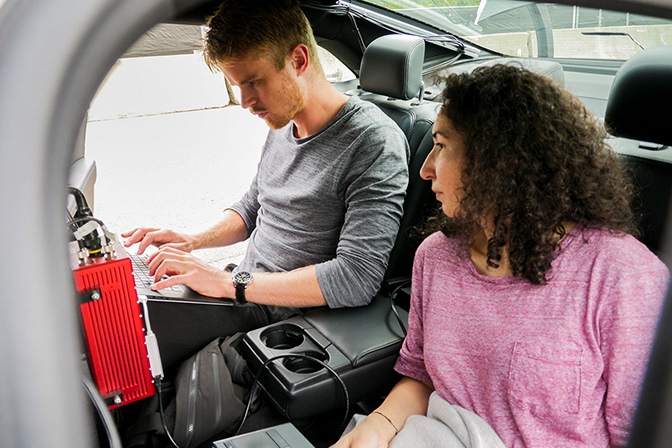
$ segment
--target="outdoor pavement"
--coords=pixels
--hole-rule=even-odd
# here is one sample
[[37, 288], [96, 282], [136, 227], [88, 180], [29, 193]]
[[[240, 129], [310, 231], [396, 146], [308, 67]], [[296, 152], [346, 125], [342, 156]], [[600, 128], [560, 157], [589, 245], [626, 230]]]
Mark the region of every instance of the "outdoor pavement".
[[[120, 59], [101, 87], [90, 108], [86, 142], [86, 155], [97, 162], [98, 176], [95, 189], [95, 216], [103, 220], [109, 229], [117, 233], [139, 226], [163, 227], [182, 232], [194, 233], [204, 230], [219, 221], [225, 208], [238, 200], [247, 189], [256, 171], [261, 149], [268, 129], [264, 122], [238, 106], [224, 107], [228, 103], [223, 76], [211, 73], [204, 63], [200, 54]], [[198, 256], [221, 267], [231, 262], [238, 262], [245, 253], [245, 242], [228, 248], [196, 251]]]

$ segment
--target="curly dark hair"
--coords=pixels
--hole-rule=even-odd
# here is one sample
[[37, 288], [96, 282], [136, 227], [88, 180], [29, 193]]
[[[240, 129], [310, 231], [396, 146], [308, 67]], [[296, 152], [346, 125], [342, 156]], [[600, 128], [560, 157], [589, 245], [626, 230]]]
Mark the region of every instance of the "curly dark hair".
[[590, 228], [600, 228], [637, 235], [636, 220], [631, 206], [634, 195], [634, 187], [624, 166], [606, 142], [607, 135], [603, 125], [589, 113], [579, 100], [547, 78], [516, 66], [500, 65], [478, 68], [471, 73], [454, 74], [444, 79], [443, 104], [439, 113], [448, 118], [465, 143], [465, 166], [462, 173], [462, 199], [453, 219], [440, 213], [430, 220], [429, 227], [449, 235], [460, 234], [471, 242], [484, 221], [494, 218], [494, 236], [488, 240], [487, 264], [496, 268], [501, 258], [501, 249], [508, 244], [509, 260], [513, 275], [527, 278], [532, 284], [545, 284], [551, 269], [551, 263], [558, 253], [558, 242], [567, 233], [562, 223], [574, 223]]

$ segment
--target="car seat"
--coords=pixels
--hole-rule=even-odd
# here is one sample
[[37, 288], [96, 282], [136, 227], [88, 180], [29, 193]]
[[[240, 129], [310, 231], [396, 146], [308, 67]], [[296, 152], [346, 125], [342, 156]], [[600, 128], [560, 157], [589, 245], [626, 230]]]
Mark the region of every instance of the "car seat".
[[428, 215], [435, 207], [436, 202], [431, 191], [431, 184], [420, 177], [419, 170], [433, 146], [431, 131], [441, 104], [424, 100], [423, 66], [425, 50], [424, 38], [409, 35], [393, 34], [380, 37], [370, 43], [365, 51], [361, 62], [359, 83], [360, 87], [345, 93], [357, 96], [376, 105], [398, 125], [406, 136], [410, 148], [409, 171], [409, 183], [404, 204], [404, 212], [396, 241], [391, 253], [385, 277], [386, 280], [402, 277], [410, 277], [415, 251], [421, 240], [415, 236], [414, 228], [425, 221]]
[[[641, 188], [639, 210], [642, 215], [642, 241], [661, 257], [668, 267], [672, 265], [670, 257], [672, 239], [670, 222], [666, 222], [669, 215], [670, 191], [672, 184], [672, 129], [670, 125], [670, 106], [672, 102], [672, 44], [649, 48], [637, 54], [621, 66], [615, 77], [608, 100], [605, 121], [610, 131], [616, 138], [611, 145], [624, 159], [633, 172], [635, 183]], [[669, 293], [661, 317], [633, 424], [628, 447], [656, 447], [669, 446], [669, 429], [672, 424], [672, 347], [669, 342], [672, 338], [672, 327], [668, 324], [672, 319], [672, 304]]]
[[668, 204], [672, 187], [672, 151], [669, 147], [672, 143], [672, 126], [670, 126], [670, 106], [672, 102], [672, 45], [649, 48], [637, 54], [623, 64], [615, 76], [608, 99], [605, 118], [605, 123], [612, 135], [619, 138], [612, 140], [611, 147], [622, 156], [633, 175], [633, 179], [640, 193], [635, 209], [642, 217], [641, 228], [642, 234], [640, 239], [653, 251], [657, 253], [661, 250], [668, 211]]

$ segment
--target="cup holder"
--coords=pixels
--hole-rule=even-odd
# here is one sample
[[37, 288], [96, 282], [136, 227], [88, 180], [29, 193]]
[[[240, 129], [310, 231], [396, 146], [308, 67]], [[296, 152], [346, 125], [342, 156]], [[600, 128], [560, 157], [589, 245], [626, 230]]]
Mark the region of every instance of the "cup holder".
[[297, 347], [303, 343], [304, 337], [303, 333], [298, 326], [287, 324], [273, 326], [263, 331], [260, 336], [261, 341], [269, 348], [279, 350], [285, 350]]
[[[282, 361], [285, 368], [292, 372], [302, 374], [307, 374], [314, 373], [324, 368], [322, 365], [309, 359], [296, 357], [297, 358], [287, 358]], [[329, 358], [326, 353], [315, 351], [306, 351], [298, 354], [317, 359], [323, 362], [327, 363]]]

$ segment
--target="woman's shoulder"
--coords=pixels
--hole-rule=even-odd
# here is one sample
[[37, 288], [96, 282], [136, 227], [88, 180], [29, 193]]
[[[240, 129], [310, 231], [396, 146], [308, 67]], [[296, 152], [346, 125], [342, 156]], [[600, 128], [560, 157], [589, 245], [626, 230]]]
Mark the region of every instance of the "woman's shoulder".
[[459, 253], [462, 248], [462, 244], [460, 239], [456, 237], [451, 237], [447, 236], [440, 231], [438, 231], [429, 235], [420, 245], [416, 253], [423, 257], [437, 255], [451, 255]]
[[462, 240], [456, 237], [450, 237], [438, 231], [425, 238], [418, 248], [415, 254], [413, 266], [414, 276], [421, 275], [425, 276], [427, 275], [431, 276], [438, 272], [455, 274], [462, 271], [466, 265], [464, 261], [468, 256], [468, 251]]
[[631, 235], [625, 233], [602, 228], [579, 228], [575, 239], [582, 244], [576, 246], [585, 258], [593, 258], [597, 263], [601, 261], [610, 264], [612, 268], [620, 267], [627, 269], [645, 268], [667, 272], [667, 268], [661, 260], [644, 244]]
[[452, 244], [456, 238], [446, 236], [442, 231], [436, 231], [425, 238], [420, 245], [420, 248], [425, 249], [448, 246], [452, 245]]

